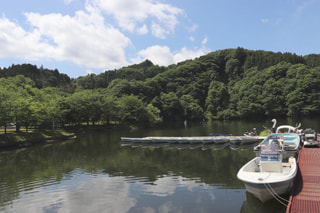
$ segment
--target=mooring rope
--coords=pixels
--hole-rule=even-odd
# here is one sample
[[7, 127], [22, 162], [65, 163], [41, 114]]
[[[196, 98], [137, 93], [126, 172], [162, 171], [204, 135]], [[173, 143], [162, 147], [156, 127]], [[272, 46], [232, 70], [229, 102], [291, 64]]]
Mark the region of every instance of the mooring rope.
[[290, 201], [282, 197], [278, 194], [277, 194], [269, 183], [264, 182], [264, 185], [265, 187], [274, 198], [281, 204], [285, 206], [287, 206], [289, 202]]

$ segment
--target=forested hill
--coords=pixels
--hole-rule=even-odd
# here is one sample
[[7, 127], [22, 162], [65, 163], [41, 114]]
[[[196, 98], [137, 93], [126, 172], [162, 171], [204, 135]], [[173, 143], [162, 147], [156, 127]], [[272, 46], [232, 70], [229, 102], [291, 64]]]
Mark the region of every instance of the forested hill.
[[[226, 119], [312, 115], [320, 114], [320, 55], [315, 54], [304, 56], [288, 53], [248, 50], [241, 48], [215, 51], [201, 57], [165, 67], [154, 65], [151, 61], [147, 60], [140, 64], [133, 65], [116, 70], [111, 70], [97, 75], [93, 74], [73, 79], [64, 74], [60, 74], [57, 70], [49, 70], [30, 65], [16, 65], [0, 70], [1, 83], [7, 79], [11, 83], [0, 85], [2, 90], [19, 82], [22, 86], [21, 94], [26, 101], [39, 101], [32, 109], [37, 109], [38, 106], [48, 106], [43, 108], [43, 112], [50, 109], [41, 120], [45, 122], [54, 116], [55, 122], [68, 123], [74, 123], [104, 121], [108, 123], [113, 120], [122, 123], [137, 123], [148, 125], [163, 121], [171, 121], [213, 119]], [[21, 83], [22, 79], [12, 77], [22, 75], [32, 80]], [[35, 117], [32, 122], [39, 122], [39, 118]], [[12, 97], [5, 94], [1, 95], [0, 90], [0, 97]], [[12, 121], [14, 115], [8, 115]], [[32, 89], [26, 85], [31, 83]], [[26, 118], [30, 118], [31, 111]], [[54, 101], [49, 99], [54, 96]], [[26, 95], [32, 98], [26, 99]]]
[[319, 88], [320, 84], [320, 55], [315, 54], [304, 56], [300, 56], [290, 53], [277, 53], [266, 51], [255, 51], [238, 48], [215, 51], [196, 59], [186, 61], [167, 67], [161, 67], [154, 65], [148, 60], [140, 64], [122, 68], [118, 70], [110, 71], [97, 75], [90, 75], [76, 79], [74, 83], [79, 87], [87, 89], [106, 88], [114, 95], [118, 97], [132, 94], [157, 107], [161, 110], [163, 118], [167, 119], [186, 116], [190, 119], [199, 119], [200, 117], [231, 118], [265, 116], [291, 116], [315, 114], [319, 114], [320, 100]]
[[4, 78], [13, 77], [18, 75], [22, 75], [34, 81], [36, 87], [40, 89], [42, 88], [49, 87], [57, 87], [65, 89], [63, 90], [71, 91], [71, 80], [69, 76], [65, 74], [59, 73], [58, 69], [52, 70], [46, 69], [42, 66], [38, 69], [37, 66], [29, 64], [23, 64], [21, 65], [13, 65], [7, 68], [0, 69], [0, 78]]

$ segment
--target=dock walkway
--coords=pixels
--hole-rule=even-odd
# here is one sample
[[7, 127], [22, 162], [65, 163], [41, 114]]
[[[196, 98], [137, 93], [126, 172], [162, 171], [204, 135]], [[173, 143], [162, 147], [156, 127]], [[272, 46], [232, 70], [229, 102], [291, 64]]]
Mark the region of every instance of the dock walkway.
[[298, 159], [298, 171], [297, 176], [294, 182], [293, 188], [288, 207], [287, 208], [286, 213], [303, 213], [320, 212], [320, 148], [309, 148], [303, 147], [300, 151]]
[[261, 141], [267, 137], [261, 136], [200, 136], [194, 137], [196, 136], [192, 136], [190, 137], [147, 137], [137, 138], [125, 137], [121, 137], [122, 142], [133, 142], [154, 143], [205, 143], [224, 143], [231, 142], [235, 143], [235, 140], [240, 143], [246, 144]]

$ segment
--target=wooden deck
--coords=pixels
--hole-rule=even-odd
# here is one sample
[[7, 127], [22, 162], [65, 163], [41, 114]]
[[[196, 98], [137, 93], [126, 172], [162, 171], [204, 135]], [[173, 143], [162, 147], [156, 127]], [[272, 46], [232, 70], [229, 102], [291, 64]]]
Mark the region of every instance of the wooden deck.
[[298, 159], [298, 171], [293, 187], [292, 194], [290, 198], [289, 204], [286, 211], [288, 213], [292, 212], [297, 213], [304, 213], [320, 212], [320, 148], [309, 148], [303, 147], [300, 151]]

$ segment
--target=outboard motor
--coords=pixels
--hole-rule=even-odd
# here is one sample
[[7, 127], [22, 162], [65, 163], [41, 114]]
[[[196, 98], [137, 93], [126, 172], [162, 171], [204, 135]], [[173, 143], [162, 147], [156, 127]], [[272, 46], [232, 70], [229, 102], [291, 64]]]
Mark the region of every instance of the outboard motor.
[[306, 146], [310, 145], [308, 146], [317, 145], [318, 143], [317, 139], [317, 135], [316, 131], [310, 128], [308, 128], [304, 130], [302, 134], [302, 140], [305, 146]]

